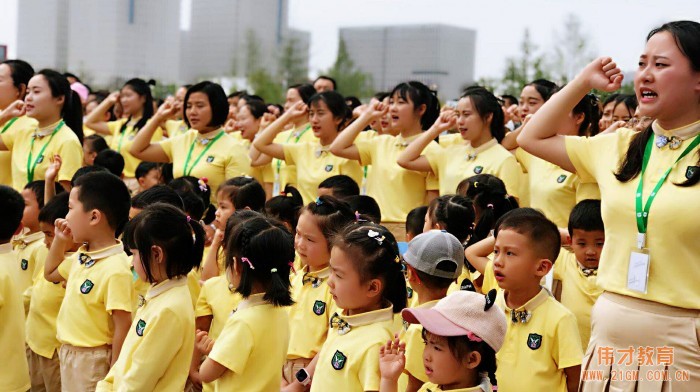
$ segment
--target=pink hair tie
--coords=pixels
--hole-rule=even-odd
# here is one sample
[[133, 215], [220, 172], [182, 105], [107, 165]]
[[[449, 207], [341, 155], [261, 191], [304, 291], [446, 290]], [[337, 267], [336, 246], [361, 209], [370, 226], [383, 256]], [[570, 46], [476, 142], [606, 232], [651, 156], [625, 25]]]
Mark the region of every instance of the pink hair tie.
[[468, 330], [466, 335], [469, 340], [475, 342], [482, 342], [483, 340], [472, 332]]
[[487, 204], [487, 208], [494, 209], [494, 205], [492, 204]]
[[296, 273], [296, 271], [294, 267], [294, 262], [289, 262], [288, 264], [290, 268], [292, 271], [292, 273]]
[[243, 258], [242, 256], [241, 261], [248, 264], [250, 268], [251, 269], [255, 269], [251, 262], [248, 258], [244, 257]]
[[191, 221], [191, 217], [189, 215], [185, 217], [187, 218], [186, 219], [189, 224]]

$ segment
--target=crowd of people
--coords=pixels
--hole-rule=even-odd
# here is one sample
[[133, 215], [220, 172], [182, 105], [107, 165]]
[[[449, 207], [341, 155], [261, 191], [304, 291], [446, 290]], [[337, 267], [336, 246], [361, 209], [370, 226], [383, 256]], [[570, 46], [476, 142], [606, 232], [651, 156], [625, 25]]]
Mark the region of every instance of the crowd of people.
[[152, 83], [135, 77], [114, 92], [93, 92], [72, 74], [40, 70], [19, 59], [0, 62], [0, 353], [0, 391], [507, 391], [695, 391], [700, 389], [700, 292], [697, 288], [699, 244], [694, 237], [700, 209], [693, 190], [700, 178], [700, 22], [675, 21], [650, 31], [634, 79], [635, 94], [618, 94], [624, 76], [611, 57], [594, 59], [565, 87], [541, 78], [523, 86], [520, 96], [498, 96], [482, 86], [467, 87], [457, 100], [441, 106], [437, 93], [419, 81], [405, 81], [365, 102], [344, 95], [330, 76], [288, 87], [284, 104], [272, 103], [243, 90], [229, 94], [210, 80], [180, 87], [172, 97], [152, 97]]

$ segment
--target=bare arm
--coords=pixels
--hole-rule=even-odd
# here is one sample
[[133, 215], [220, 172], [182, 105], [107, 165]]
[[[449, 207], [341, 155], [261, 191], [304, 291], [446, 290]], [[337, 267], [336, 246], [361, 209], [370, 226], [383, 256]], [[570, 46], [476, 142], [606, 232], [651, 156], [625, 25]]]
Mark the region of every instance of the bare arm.
[[565, 368], [564, 371], [566, 378], [567, 388], [568, 392], [576, 392], [578, 389], [580, 378], [581, 366], [577, 365], [569, 368]]
[[102, 135], [111, 135], [110, 131], [106, 121], [104, 121], [105, 115], [119, 100], [119, 92], [113, 92], [88, 115], [85, 120], [85, 126]]
[[406, 169], [411, 170], [425, 172], [431, 172], [433, 171], [426, 157], [422, 153], [427, 146], [442, 132], [453, 127], [456, 123], [456, 115], [452, 112], [445, 112], [438, 118], [431, 128], [424, 132], [407, 147], [399, 156], [397, 160], [398, 165]]
[[287, 111], [280, 117], [262, 131], [260, 133], [254, 141], [253, 146], [262, 153], [281, 160], [285, 160], [283, 144], [274, 143], [274, 139], [278, 134], [284, 130], [284, 126], [296, 119], [307, 114], [308, 109], [303, 102], [297, 102], [294, 106]]
[[209, 252], [206, 257], [202, 269], [201, 278], [202, 282], [214, 277], [219, 276], [220, 273], [218, 263], [218, 251], [223, 241], [224, 231], [217, 229], [213, 237]]
[[[7, 122], [14, 118], [24, 115], [26, 110], [24, 102], [19, 99], [0, 112], [0, 127], [4, 127]], [[8, 147], [4, 143], [0, 137], [0, 151], [7, 151]]]
[[341, 132], [338, 135], [331, 145], [330, 150], [332, 154], [343, 158], [355, 160], [360, 160], [360, 156], [359, 151], [354, 142], [360, 132], [364, 129], [373, 121], [379, 118], [388, 111], [388, 107], [377, 100], [373, 100], [369, 107], [361, 113], [359, 117]]
[[169, 100], [162, 104], [154, 115], [136, 135], [130, 148], [129, 151], [133, 156], [144, 161], [153, 162], [169, 162], [170, 160], [160, 144], [151, 142], [153, 135], [161, 123], [165, 121], [177, 111], [175, 104]]
[[468, 247], [465, 251], [465, 256], [469, 263], [481, 273], [483, 274], [489, 261], [488, 256], [493, 252], [495, 243], [495, 237], [488, 237]]
[[131, 312], [120, 310], [112, 310], [112, 318], [114, 326], [114, 332], [112, 342], [112, 358], [110, 368], [117, 360], [127, 334], [132, 322]]
[[72, 244], [72, 235], [65, 219], [57, 219], [54, 224], [55, 226], [55, 236], [45, 260], [45, 279], [51, 282], [56, 283], [67, 280], [59, 274], [58, 269], [65, 257], [65, 253]]

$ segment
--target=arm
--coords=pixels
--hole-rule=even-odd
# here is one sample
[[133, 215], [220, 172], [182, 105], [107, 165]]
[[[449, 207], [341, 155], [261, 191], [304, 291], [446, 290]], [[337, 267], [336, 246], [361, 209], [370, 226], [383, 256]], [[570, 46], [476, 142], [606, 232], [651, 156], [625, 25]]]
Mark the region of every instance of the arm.
[[274, 139], [277, 134], [284, 130], [285, 125], [291, 122], [295, 119], [306, 115], [308, 110], [307, 106], [302, 102], [297, 102], [294, 106], [287, 111], [280, 117], [262, 131], [259, 134], [254, 141], [253, 146], [263, 154], [282, 160], [285, 160], [283, 144], [274, 143]]
[[597, 89], [610, 92], [620, 88], [623, 77], [620, 70], [610, 58], [599, 58], [590, 63], [573, 81], [568, 84], [541, 107], [530, 120], [526, 128], [522, 131], [517, 140], [521, 147], [532, 154], [557, 165], [568, 171], [575, 173], [575, 169], [567, 153], [565, 143], [565, 137], [557, 134], [557, 125], [564, 120], [579, 101], [592, 89]]
[[517, 138], [522, 131], [524, 127], [528, 122], [532, 115], [527, 115], [523, 121], [520, 126], [511, 132], [506, 133], [505, 138], [501, 141], [501, 145], [513, 153], [515, 153], [515, 151], [519, 146], [518, 141], [517, 143]]
[[567, 368], [563, 369], [566, 377], [567, 388], [568, 392], [577, 392], [580, 380], [581, 365], [576, 365], [578, 366], [574, 366]]
[[45, 279], [51, 282], [56, 283], [67, 280], [59, 273], [58, 269], [65, 257], [65, 253], [72, 243], [72, 235], [65, 219], [57, 219], [55, 222], [55, 237], [52, 243], [45, 261], [44, 272]]
[[[223, 365], [208, 357], [202, 364], [200, 368], [199, 375], [201, 382], [212, 382], [221, 377], [228, 369]], [[207, 356], [211, 351], [215, 342], [209, 337], [207, 331], [197, 331], [195, 346], [198, 351]]]
[[397, 160], [398, 165], [406, 169], [410, 170], [426, 172], [433, 172], [428, 160], [425, 156], [421, 154], [426, 147], [441, 133], [454, 127], [456, 123], [456, 116], [454, 112], [445, 112], [439, 117], [430, 129], [424, 132], [405, 149], [399, 156]]
[[330, 147], [330, 152], [335, 155], [343, 158], [355, 160], [360, 160], [360, 155], [358, 149], [355, 145], [354, 142], [360, 132], [364, 129], [373, 121], [379, 118], [388, 111], [388, 107], [376, 100], [373, 100], [369, 107], [353, 122], [341, 132], [338, 135]]
[[113, 366], [118, 358], [120, 352], [125, 338], [130, 328], [132, 321], [130, 312], [123, 310], [114, 309], [112, 312], [112, 319], [114, 326], [114, 332], [112, 342], [112, 357], [110, 367]]
[[486, 267], [489, 261], [488, 256], [493, 252], [495, 243], [495, 237], [488, 237], [468, 247], [465, 251], [465, 256], [471, 265], [483, 274]]
[[59, 172], [62, 164], [62, 160], [59, 154], [55, 154], [49, 167], [45, 173], [45, 181], [44, 200], [44, 204], [48, 203], [55, 195], [55, 182]]
[[215, 232], [210, 249], [205, 259], [202, 269], [201, 276], [201, 280], [204, 281], [214, 277], [219, 276], [220, 273], [218, 263], [218, 251], [221, 246], [223, 241], [224, 231], [217, 229]]
[[170, 162], [169, 158], [159, 143], [150, 143], [153, 135], [161, 123], [165, 121], [177, 111], [176, 106], [171, 102], [166, 101], [158, 110], [154, 115], [136, 135], [130, 148], [129, 151], [133, 156], [144, 161], [153, 162]]
[[[26, 109], [23, 101], [17, 100], [10, 105], [4, 110], [0, 112], [0, 127], [4, 127], [7, 122], [14, 118], [20, 117], [25, 114]], [[9, 149], [0, 136], [0, 151], [5, 151], [9, 150]]]
[[398, 380], [405, 367], [405, 343], [400, 343], [398, 339], [388, 341], [385, 345], [380, 348], [379, 356], [379, 362], [380, 374], [381, 374], [379, 392], [398, 392]]
[[119, 92], [113, 92], [88, 115], [85, 120], [85, 126], [93, 130], [97, 133], [104, 135], [110, 135], [111, 133], [106, 121], [104, 121], [105, 115], [109, 110], [111, 108], [118, 102], [120, 94]]

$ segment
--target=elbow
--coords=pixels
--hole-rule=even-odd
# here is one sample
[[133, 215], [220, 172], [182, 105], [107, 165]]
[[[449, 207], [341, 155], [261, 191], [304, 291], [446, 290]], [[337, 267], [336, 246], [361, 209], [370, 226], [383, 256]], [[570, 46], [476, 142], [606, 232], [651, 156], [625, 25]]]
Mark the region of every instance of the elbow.
[[397, 164], [401, 167], [405, 169], [410, 170], [410, 161], [406, 160], [405, 158], [400, 156], [397, 160]]
[[522, 132], [517, 136], [516, 140], [518, 146], [526, 150], [527, 151], [529, 151], [530, 146], [529, 142], [530, 142], [529, 138], [526, 132]]
[[330, 150], [329, 148], [330, 153], [336, 156], [342, 156], [343, 148], [342, 148], [334, 143], [332, 145], [331, 143]]

